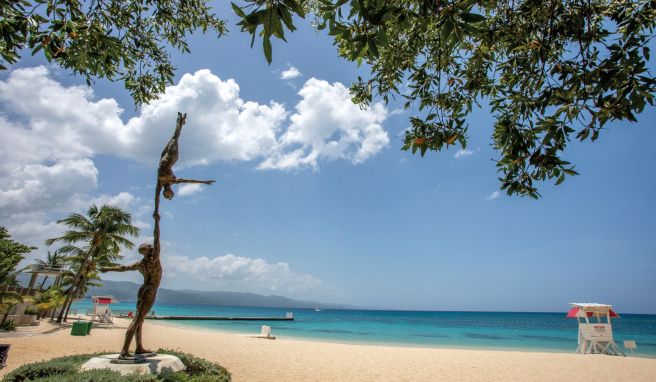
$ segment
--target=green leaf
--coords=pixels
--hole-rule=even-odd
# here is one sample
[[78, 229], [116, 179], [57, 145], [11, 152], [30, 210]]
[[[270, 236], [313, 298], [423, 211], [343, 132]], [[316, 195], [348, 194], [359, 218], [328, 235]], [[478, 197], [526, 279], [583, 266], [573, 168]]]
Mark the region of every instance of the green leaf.
[[486, 19], [485, 17], [479, 14], [476, 14], [468, 12], [464, 12], [459, 15], [464, 21], [465, 21], [469, 23], [477, 23], [485, 21]]
[[375, 40], [371, 39], [373, 40], [368, 40], [367, 45], [369, 54], [369, 58], [377, 58], [379, 55]]
[[565, 174], [561, 174], [557, 181], [556, 181], [555, 185], [558, 185], [562, 183], [565, 179]]
[[271, 64], [272, 60], [272, 47], [271, 43], [270, 38], [269, 36], [264, 36], [263, 39], [263, 45], [264, 53], [268, 63]]
[[233, 10], [239, 17], [243, 18], [247, 17], [246, 16], [242, 9], [234, 3], [232, 1], [231, 4]]
[[31, 52], [32, 55], [34, 55], [43, 48], [43, 45], [39, 43], [38, 43]]

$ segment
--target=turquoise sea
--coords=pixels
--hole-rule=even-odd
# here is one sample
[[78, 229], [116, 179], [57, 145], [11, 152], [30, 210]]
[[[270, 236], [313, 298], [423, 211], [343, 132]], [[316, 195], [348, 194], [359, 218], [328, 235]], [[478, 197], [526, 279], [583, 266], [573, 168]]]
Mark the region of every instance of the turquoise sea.
[[[560, 313], [480, 312], [452, 312], [373, 310], [324, 310], [316, 313], [313, 309], [291, 309], [171, 304], [157, 304], [154, 309], [158, 315], [233, 316], [284, 317], [286, 312], [291, 311], [294, 315], [294, 321], [269, 322], [233, 321], [168, 321], [173, 325], [254, 334], [259, 333], [261, 324], [271, 325], [274, 336], [289, 338], [297, 338], [349, 343], [393, 344], [405, 346], [452, 347], [462, 348], [515, 349], [541, 351], [572, 352], [577, 348], [577, 323], [575, 319], [565, 318], [565, 309]], [[621, 318], [613, 320], [613, 329], [616, 342], [622, 347], [622, 340], [636, 340], [638, 347], [636, 355], [647, 357], [656, 357], [656, 315], [621, 314]], [[113, 311], [134, 311], [134, 302], [121, 302], [110, 305]], [[83, 300], [73, 305], [81, 314], [91, 307], [90, 300]]]

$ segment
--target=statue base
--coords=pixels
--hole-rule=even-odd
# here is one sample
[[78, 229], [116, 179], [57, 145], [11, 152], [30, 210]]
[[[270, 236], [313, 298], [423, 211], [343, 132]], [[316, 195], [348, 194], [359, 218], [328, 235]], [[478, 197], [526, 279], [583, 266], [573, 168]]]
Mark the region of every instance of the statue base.
[[128, 356], [130, 357], [112, 359], [111, 358], [110, 363], [115, 364], [136, 364], [145, 363], [147, 362], [145, 358], [146, 357], [135, 355], [133, 356]]
[[146, 358], [150, 358], [154, 357], [158, 355], [156, 352], [149, 352], [147, 353], [142, 353], [136, 354], [135, 352], [135, 356], [140, 357]]
[[118, 372], [123, 375], [136, 374], [161, 374], [164, 370], [172, 372], [181, 371], [187, 369], [178, 357], [172, 355], [160, 354], [148, 357], [135, 357], [135, 360], [118, 360], [119, 354], [109, 354], [92, 358], [81, 366], [81, 371], [97, 369], [107, 369]]

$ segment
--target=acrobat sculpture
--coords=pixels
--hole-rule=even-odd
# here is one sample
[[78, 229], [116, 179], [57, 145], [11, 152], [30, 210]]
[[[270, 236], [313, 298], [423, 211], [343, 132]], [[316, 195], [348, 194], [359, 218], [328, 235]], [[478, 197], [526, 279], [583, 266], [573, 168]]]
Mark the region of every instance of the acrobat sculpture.
[[[101, 272], [121, 272], [137, 270], [143, 275], [144, 281], [138, 293], [136, 313], [126, 332], [124, 344], [118, 359], [117, 363], [136, 363], [145, 361], [145, 357], [154, 356], [153, 352], [144, 348], [142, 340], [142, 328], [144, 320], [154, 304], [157, 292], [162, 276], [162, 268], [160, 260], [160, 228], [159, 201], [163, 190], [164, 197], [171, 200], [174, 195], [171, 185], [178, 183], [195, 183], [212, 184], [214, 180], [201, 181], [197, 180], [179, 179], [175, 177], [172, 168], [178, 160], [178, 141], [182, 127], [186, 120], [186, 114], [178, 113], [175, 132], [165, 147], [161, 155], [157, 176], [155, 207], [153, 214], [154, 222], [153, 245], [145, 243], [140, 245], [139, 253], [144, 256], [142, 260], [131, 265], [101, 268]], [[133, 339], [137, 340], [135, 354], [128, 352]]]

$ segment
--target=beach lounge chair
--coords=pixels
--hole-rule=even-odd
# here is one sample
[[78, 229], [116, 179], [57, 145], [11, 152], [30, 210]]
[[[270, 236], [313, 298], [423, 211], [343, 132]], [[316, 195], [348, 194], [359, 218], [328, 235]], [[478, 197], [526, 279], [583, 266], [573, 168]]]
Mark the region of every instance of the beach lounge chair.
[[0, 344], [0, 369], [4, 368], [6, 365], [6, 363], [8, 356], [9, 349], [11, 345], [9, 344]]
[[636, 340], [624, 340], [623, 342], [624, 348], [631, 351], [631, 354], [634, 354], [634, 350], [637, 349], [637, 345], [635, 341]]
[[261, 327], [261, 331], [260, 336], [256, 337], [259, 338], [269, 339], [273, 339], [277, 338], [275, 336], [271, 336], [271, 327], [267, 325], [262, 325]]
[[110, 309], [108, 308], [103, 316], [103, 320], [104, 322], [109, 324], [113, 324], [112, 313]]
[[101, 307], [96, 309], [95, 314], [94, 320], [96, 320], [99, 322], [104, 323], [105, 321], [104, 317], [106, 316], [107, 312], [107, 307]]

